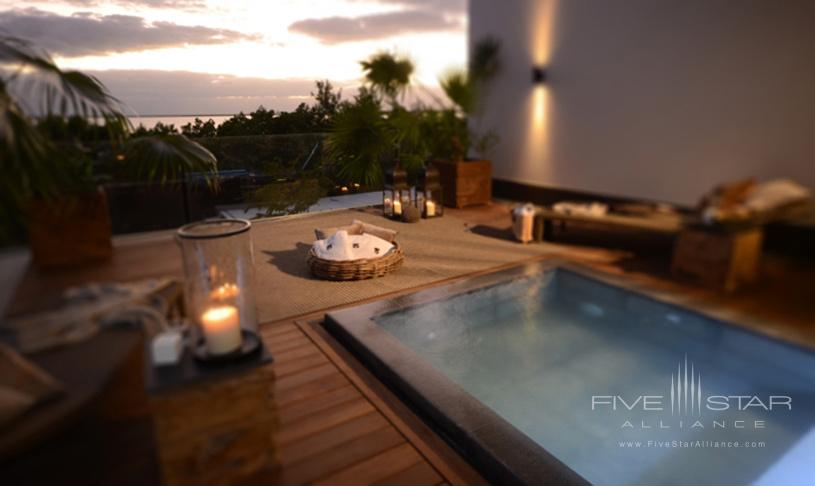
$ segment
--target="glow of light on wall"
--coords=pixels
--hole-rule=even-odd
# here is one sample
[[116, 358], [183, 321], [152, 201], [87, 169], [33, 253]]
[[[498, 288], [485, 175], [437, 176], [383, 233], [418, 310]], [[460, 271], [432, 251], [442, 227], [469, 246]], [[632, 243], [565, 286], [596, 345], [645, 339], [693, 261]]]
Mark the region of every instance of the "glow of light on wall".
[[531, 23], [529, 30], [531, 36], [530, 41], [532, 57], [530, 61], [530, 65], [547, 67], [546, 66], [550, 60], [552, 50], [554, 22], [557, 0], [542, 0], [533, 2], [532, 12], [529, 18]]
[[[538, 178], [547, 176], [548, 166], [547, 162], [550, 157], [548, 140], [549, 136], [549, 121], [551, 89], [548, 79], [541, 83], [530, 83], [530, 94], [527, 102], [528, 130], [526, 136], [525, 146], [523, 150], [524, 170], [528, 176]], [[543, 0], [533, 2], [528, 27], [530, 47], [530, 54], [529, 65], [530, 69], [535, 66], [544, 68], [550, 75], [549, 63], [552, 55], [554, 32], [554, 20], [557, 0]]]
[[533, 130], [534, 133], [542, 133], [546, 126], [547, 100], [549, 91], [545, 85], [537, 85], [533, 87], [531, 99], [531, 110], [532, 114], [531, 118]]

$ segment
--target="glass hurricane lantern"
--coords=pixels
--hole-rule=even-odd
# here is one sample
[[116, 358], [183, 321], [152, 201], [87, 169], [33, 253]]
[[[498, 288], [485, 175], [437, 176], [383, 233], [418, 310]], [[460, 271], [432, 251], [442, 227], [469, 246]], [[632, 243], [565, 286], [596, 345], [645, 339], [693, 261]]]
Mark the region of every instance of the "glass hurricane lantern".
[[194, 343], [203, 337], [208, 354], [213, 356], [228, 355], [240, 351], [246, 332], [257, 335], [257, 317], [254, 291], [253, 252], [250, 221], [235, 219], [216, 219], [192, 223], [181, 227], [177, 232], [185, 273], [185, 297], [188, 315], [194, 324]]

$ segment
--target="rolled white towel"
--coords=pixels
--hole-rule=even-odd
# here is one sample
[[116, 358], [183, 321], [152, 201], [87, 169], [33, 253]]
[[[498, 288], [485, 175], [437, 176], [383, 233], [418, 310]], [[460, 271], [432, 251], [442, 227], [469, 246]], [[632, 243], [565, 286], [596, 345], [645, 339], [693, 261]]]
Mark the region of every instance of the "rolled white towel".
[[376, 258], [383, 256], [389, 252], [395, 245], [379, 237], [365, 233], [358, 235], [348, 235], [346, 231], [340, 230], [329, 238], [315, 241], [313, 247], [316, 254], [319, 258], [335, 261], [343, 261]]

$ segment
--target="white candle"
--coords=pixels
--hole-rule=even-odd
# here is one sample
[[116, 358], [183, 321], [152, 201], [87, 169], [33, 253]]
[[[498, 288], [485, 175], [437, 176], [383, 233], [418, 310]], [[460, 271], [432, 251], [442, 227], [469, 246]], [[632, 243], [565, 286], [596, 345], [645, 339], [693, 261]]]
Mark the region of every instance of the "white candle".
[[436, 208], [436, 204], [432, 201], [428, 200], [427, 202], [426, 200], [426, 215], [429, 217], [435, 216]]
[[228, 305], [224, 305], [207, 309], [201, 316], [201, 324], [207, 347], [210, 353], [215, 354], [223, 354], [231, 352], [239, 348], [241, 344], [241, 332], [238, 309], [234, 306]]
[[396, 215], [401, 215], [402, 211], [402, 206], [400, 201], [396, 199], [393, 203], [393, 208], [395, 216]]
[[385, 214], [389, 215], [392, 214], [392, 208], [393, 210], [392, 204], [392, 200], [389, 198], [385, 198], [384, 201], [384, 210]]

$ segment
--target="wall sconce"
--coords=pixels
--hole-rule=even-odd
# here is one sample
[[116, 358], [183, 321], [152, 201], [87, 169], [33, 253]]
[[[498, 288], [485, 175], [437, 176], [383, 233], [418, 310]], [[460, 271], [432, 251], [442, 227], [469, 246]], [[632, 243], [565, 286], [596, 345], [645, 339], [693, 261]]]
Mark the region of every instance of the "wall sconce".
[[541, 66], [534, 66], [532, 69], [532, 80], [534, 84], [541, 84], [546, 81], [547, 75], [546, 70]]

